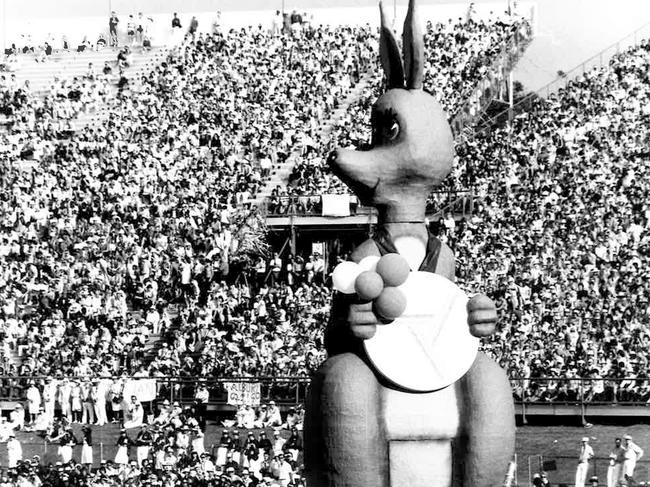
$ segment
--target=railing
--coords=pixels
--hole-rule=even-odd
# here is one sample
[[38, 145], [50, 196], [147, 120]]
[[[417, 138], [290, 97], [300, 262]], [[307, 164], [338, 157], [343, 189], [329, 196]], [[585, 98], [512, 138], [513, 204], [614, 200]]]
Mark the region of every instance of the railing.
[[530, 93], [524, 97], [511, 107], [488, 119], [482, 120], [476, 130], [481, 131], [487, 130], [503, 121], [508, 119], [528, 109], [533, 101], [538, 98], [547, 98], [552, 94], [566, 87], [570, 82], [583, 75], [594, 68], [601, 68], [609, 63], [610, 59], [615, 55], [620, 53], [624, 50], [631, 47], [637, 46], [640, 41], [650, 37], [650, 22], [640, 27], [630, 34], [602, 50], [536, 91]]
[[[303, 195], [299, 196], [286, 196], [268, 197], [264, 198], [261, 205], [259, 206], [261, 214], [265, 217], [316, 216], [323, 216], [323, 206], [322, 195]], [[360, 204], [356, 196], [352, 195], [340, 195], [343, 196], [349, 196], [349, 203], [348, 207], [350, 216], [367, 215], [375, 214], [376, 210], [374, 208], [366, 207]]]
[[431, 221], [436, 221], [442, 218], [448, 214], [459, 216], [463, 218], [473, 214], [474, 210], [474, 205], [476, 197], [472, 188], [468, 190], [448, 191], [446, 193], [440, 192], [430, 195], [427, 205], [426, 216]]
[[292, 406], [304, 402], [310, 379], [303, 376], [294, 377], [248, 377], [215, 379], [193, 379], [173, 377], [157, 378], [157, 390], [159, 399], [167, 399], [171, 402], [190, 403], [194, 400], [197, 385], [201, 383], [205, 384], [209, 392], [209, 403], [220, 405], [227, 405], [228, 393], [224, 384], [229, 383], [259, 383], [261, 403], [273, 400], [280, 406]]
[[613, 416], [617, 414], [612, 407], [645, 407], [650, 403], [650, 381], [645, 379], [631, 378], [558, 378], [543, 377], [527, 378], [510, 378], [515, 404], [519, 406], [523, 422], [527, 423], [527, 415], [531, 409], [537, 406], [563, 406], [575, 409], [576, 413], [580, 416], [583, 424], [587, 424], [586, 417], [589, 407], [607, 406]]
[[[302, 196], [288, 196], [268, 197], [263, 200], [259, 208], [262, 215], [267, 218], [280, 217], [291, 217], [324, 216], [323, 211], [322, 195], [306, 195]], [[450, 190], [439, 189], [432, 192], [427, 202], [426, 213], [430, 219], [438, 218], [447, 212], [467, 214], [472, 212], [474, 193], [472, 189]], [[349, 216], [367, 216], [376, 215], [376, 208], [361, 205], [355, 195], [341, 195], [349, 197]]]
[[[628, 378], [583, 378], [551, 377], [510, 377], [515, 403], [524, 407], [538, 405], [563, 405], [584, 407], [598, 405], [642, 406], [650, 405], [650, 379]], [[196, 378], [173, 376], [163, 377], [136, 377], [132, 379], [155, 379], [157, 383], [157, 400], [167, 400], [188, 403], [193, 401], [197, 384], [205, 384], [209, 391], [209, 402], [217, 404], [226, 404], [227, 399], [226, 383], [251, 383], [260, 384], [261, 402], [272, 400], [285, 405], [293, 405], [304, 401], [310, 378], [306, 376], [276, 376], [204, 378]], [[0, 376], [0, 401], [18, 402], [24, 400], [24, 392], [31, 380], [41, 384], [48, 378], [44, 376]], [[93, 377], [92, 380], [125, 380], [120, 376], [107, 376], [105, 377]], [[89, 377], [65, 377], [71, 381], [87, 381]], [[555, 398], [546, 392], [549, 386], [555, 391]]]
[[[136, 377], [132, 380], [143, 379], [156, 379], [156, 400], [163, 400], [167, 399], [171, 402], [192, 403], [198, 384], [203, 384], [207, 387], [209, 394], [209, 403], [218, 404], [227, 404], [228, 394], [226, 388], [226, 383], [260, 383], [260, 395], [262, 402], [273, 400], [282, 405], [294, 405], [304, 401], [310, 378], [303, 376], [282, 376], [210, 378], [193, 378], [173, 376], [165, 376], [161, 377]], [[20, 402], [24, 400], [24, 393], [30, 381], [42, 383], [49, 378], [44, 376], [0, 376], [0, 402]], [[122, 376], [104, 376], [102, 377], [92, 377], [92, 380], [124, 380]], [[65, 377], [70, 381], [88, 381], [88, 377]]]
[[454, 135], [458, 136], [465, 127], [471, 127], [499, 92], [507, 74], [513, 67], [532, 40], [532, 28], [527, 21], [521, 25], [509, 38], [507, 42], [502, 46], [500, 55], [492, 63], [486, 76], [479, 81], [450, 123]]

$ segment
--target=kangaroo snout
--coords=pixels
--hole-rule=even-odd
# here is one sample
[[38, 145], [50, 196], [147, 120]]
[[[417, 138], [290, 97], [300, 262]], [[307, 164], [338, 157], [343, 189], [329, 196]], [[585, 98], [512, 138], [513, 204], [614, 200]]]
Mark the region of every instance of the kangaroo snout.
[[379, 179], [372, 167], [373, 161], [370, 152], [365, 152], [343, 149], [335, 149], [328, 157], [327, 162], [332, 172], [344, 182], [360, 199], [365, 204], [371, 204]]

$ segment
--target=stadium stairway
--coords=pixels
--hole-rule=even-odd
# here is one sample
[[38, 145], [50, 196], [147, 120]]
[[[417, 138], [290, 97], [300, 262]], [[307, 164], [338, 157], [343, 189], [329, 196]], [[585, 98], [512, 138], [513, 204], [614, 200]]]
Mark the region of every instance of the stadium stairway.
[[[278, 163], [274, 165], [269, 178], [253, 202], [258, 205], [263, 203], [265, 199], [271, 195], [272, 190], [278, 186], [282, 187], [286, 187], [289, 178], [296, 164], [300, 159], [301, 155], [299, 150], [294, 150], [283, 164]], [[347, 111], [350, 105], [358, 99], [372, 79], [372, 72], [366, 72], [357, 84], [351, 90], [341, 104], [331, 112], [329, 116], [322, 124], [323, 128], [317, 139], [326, 140], [328, 135], [336, 124], [344, 115]]]
[[[71, 52], [58, 52], [48, 57], [46, 62], [37, 62], [33, 56], [23, 55], [19, 57], [20, 61], [15, 73], [17, 81], [22, 84], [28, 79], [32, 92], [41, 96], [46, 94], [55, 77], [71, 80], [75, 77], [81, 77], [87, 72], [89, 63], [93, 63], [93, 67], [97, 73], [101, 73], [104, 63], [108, 61], [114, 70], [116, 67], [118, 50], [111, 47], [97, 51]], [[133, 63], [127, 72], [134, 78], [139, 74], [146, 71], [146, 67], [151, 64], [151, 61], [165, 51], [163, 48], [157, 47], [149, 51], [134, 50], [132, 54]]]
[[[162, 61], [167, 54], [169, 49], [165, 47], [157, 47], [150, 50], [151, 51], [142, 52], [138, 58], [134, 56], [132, 66], [125, 71], [129, 79], [129, 85], [131, 89], [140, 85], [142, 76], [146, 74]], [[73, 128], [77, 130], [85, 126], [92, 125], [101, 125], [109, 116], [109, 106], [104, 106], [97, 110], [80, 114], [75, 120], [71, 121]], [[117, 90], [117, 77], [111, 85]]]
[[[106, 61], [108, 62], [116, 73], [118, 49], [108, 48], [98, 51], [70, 52], [58, 52], [48, 57], [46, 62], [37, 62], [32, 55], [22, 55], [17, 68], [14, 72], [17, 82], [22, 85], [25, 81], [29, 81], [32, 92], [39, 96], [45, 96], [55, 78], [70, 80], [76, 77], [81, 77], [87, 74], [89, 63], [92, 63], [96, 73], [100, 74]], [[142, 76], [151, 70], [167, 54], [168, 49], [164, 47], [155, 47], [148, 51], [134, 50], [132, 54], [132, 64], [125, 72], [131, 83], [138, 84]], [[76, 119], [71, 121], [73, 128], [77, 129], [92, 123], [102, 123], [108, 114], [106, 107], [100, 107], [99, 109], [80, 114]], [[117, 90], [118, 76], [114, 75], [111, 85]]]
[[180, 325], [175, 318], [178, 316], [178, 307], [173, 305], [168, 310], [170, 320], [169, 325], [165, 327], [157, 334], [150, 334], [144, 346], [144, 364], [148, 366], [157, 356], [164, 343], [169, 343], [174, 335], [174, 332], [180, 329]]
[[6, 362], [9, 364], [14, 364], [17, 369], [21, 366], [23, 361], [22, 357], [16, 349], [14, 349], [9, 351], [9, 353], [6, 357]]

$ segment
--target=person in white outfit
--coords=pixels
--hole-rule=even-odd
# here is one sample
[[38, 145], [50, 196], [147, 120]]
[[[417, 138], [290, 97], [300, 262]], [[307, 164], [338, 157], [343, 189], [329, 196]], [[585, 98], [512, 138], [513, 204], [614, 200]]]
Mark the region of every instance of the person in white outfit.
[[118, 448], [115, 456], [114, 463], [122, 468], [129, 463], [129, 459], [128, 452], [130, 446], [132, 442], [128, 436], [125, 429], [122, 429], [119, 436], [116, 444]]
[[140, 466], [142, 466], [143, 462], [148, 459], [150, 450], [154, 440], [152, 435], [149, 429], [148, 425], [143, 425], [135, 441], [136, 447], [137, 461]]
[[20, 443], [16, 438], [14, 433], [11, 433], [7, 442], [8, 468], [15, 468], [18, 462], [22, 460], [22, 447]]
[[279, 430], [274, 430], [272, 443], [273, 449], [273, 456], [282, 455], [284, 446], [286, 442], [281, 436]]
[[22, 405], [23, 404], [19, 404], [10, 412], [9, 417], [10, 421], [9, 422], [9, 426], [14, 430], [20, 430], [24, 429], [25, 425], [25, 411]]
[[81, 423], [82, 417], [82, 411], [83, 407], [82, 400], [82, 387], [78, 381], [73, 381], [72, 386], [70, 392], [70, 402], [72, 421], [75, 423]]
[[61, 461], [64, 465], [68, 463], [72, 460], [73, 447], [78, 443], [76, 438], [71, 429], [69, 427], [61, 438], [60, 441], [60, 445], [58, 451]]
[[586, 480], [589, 467], [589, 463], [594, 454], [593, 450], [589, 444], [589, 437], [583, 437], [578, 461], [578, 465], [576, 470], [575, 483], [575, 487], [584, 487]]
[[55, 406], [57, 389], [57, 382], [50, 377], [47, 377], [45, 385], [43, 389], [43, 401], [45, 410], [45, 414], [48, 420], [48, 424], [52, 424], [54, 421]]
[[625, 458], [625, 450], [622, 446], [622, 442], [621, 438], [615, 438], [615, 445], [609, 455], [610, 463], [607, 473], [607, 487], [618, 487], [620, 481], [622, 477], [622, 469]]
[[142, 426], [144, 419], [144, 410], [141, 404], [138, 400], [136, 396], [132, 396], [130, 402], [126, 406], [124, 428], [129, 429], [138, 427]]
[[282, 425], [282, 420], [280, 410], [274, 401], [270, 401], [267, 411], [267, 419], [263, 427], [278, 427]]
[[643, 456], [644, 452], [641, 448], [632, 441], [632, 437], [626, 434], [623, 438], [624, 440], [624, 445], [623, 445], [625, 452], [624, 456], [625, 458], [623, 465], [623, 474], [627, 485], [634, 485], [633, 477], [636, 464]]
[[28, 404], [29, 422], [33, 424], [39, 412], [41, 404], [41, 395], [39, 390], [35, 385], [34, 381], [30, 381], [26, 394]]
[[29, 426], [25, 428], [25, 431], [46, 432], [50, 424], [48, 417], [43, 407], [41, 407], [37, 416], [33, 423]]
[[92, 431], [89, 426], [85, 425], [82, 429], [83, 438], [82, 441], [82, 446], [81, 459], [80, 463], [84, 465], [92, 465], [93, 461], [92, 436]]
[[112, 415], [111, 423], [122, 423], [124, 419], [123, 412], [123, 384], [119, 379], [114, 379], [109, 389], [110, 403]]
[[193, 430], [194, 434], [191, 443], [192, 451], [196, 452], [200, 456], [205, 453], [204, 438], [204, 433], [198, 427]]
[[95, 422], [94, 403], [94, 398], [92, 392], [92, 385], [89, 381], [84, 381], [81, 386], [82, 400], [83, 411], [82, 414], [82, 420], [81, 420], [83, 424], [92, 424]]
[[71, 402], [70, 398], [71, 394], [71, 385], [68, 380], [64, 378], [58, 387], [57, 396], [57, 400], [59, 404], [61, 411], [61, 415], [71, 421]]
[[106, 403], [107, 387], [103, 381], [100, 381], [93, 384], [91, 390], [91, 395], [93, 402], [94, 410], [96, 421], [95, 425], [102, 426], [108, 422], [106, 411]]

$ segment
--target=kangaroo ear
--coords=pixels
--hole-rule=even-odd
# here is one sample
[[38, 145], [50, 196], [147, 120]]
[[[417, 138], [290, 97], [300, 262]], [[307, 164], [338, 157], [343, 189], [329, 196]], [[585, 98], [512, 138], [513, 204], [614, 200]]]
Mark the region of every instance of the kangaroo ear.
[[417, 17], [416, 12], [415, 0], [409, 0], [409, 5], [404, 25], [403, 34], [404, 65], [406, 73], [406, 89], [418, 89], [422, 88], [423, 80], [424, 56], [424, 42], [423, 37]]
[[381, 22], [379, 47], [381, 63], [386, 76], [388, 89], [395, 88], [404, 88], [404, 70], [397, 41], [391, 26], [390, 27], [382, 0], [379, 1]]

